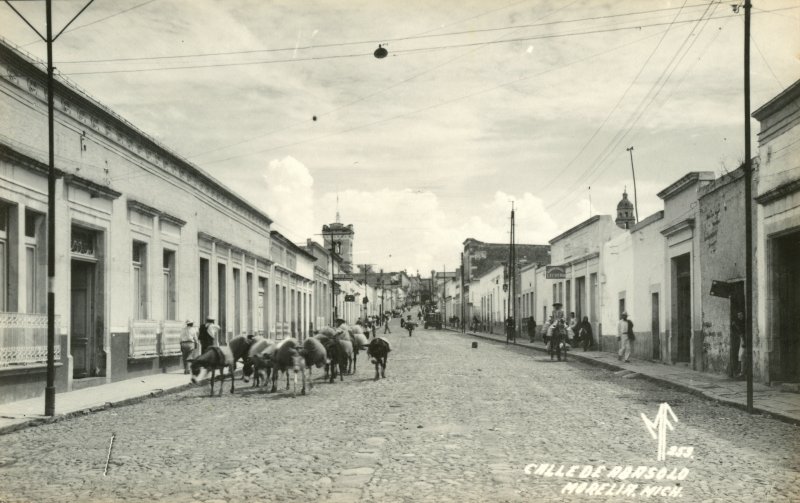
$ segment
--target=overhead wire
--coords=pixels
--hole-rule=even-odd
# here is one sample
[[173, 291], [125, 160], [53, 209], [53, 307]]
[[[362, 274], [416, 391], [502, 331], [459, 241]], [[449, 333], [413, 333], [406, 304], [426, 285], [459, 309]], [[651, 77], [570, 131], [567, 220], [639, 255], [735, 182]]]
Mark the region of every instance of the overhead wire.
[[[643, 62], [638, 71], [628, 86], [595, 131], [587, 140], [567, 164], [558, 173], [542, 186], [540, 190], [545, 191], [562, 177], [583, 153], [602, 130], [636, 83], [656, 52], [657, 52], [670, 30], [671, 24], [663, 33], [661, 37]], [[679, 10], [674, 19], [676, 21], [681, 11]]]
[[[465, 57], [473, 54], [486, 46], [482, 46], [450, 59], [445, 62], [426, 69], [387, 87], [383, 87], [373, 92], [355, 99], [325, 112], [318, 114], [318, 117], [324, 117], [378, 95], [384, 94], [389, 91], [425, 75], [441, 69], [456, 62]], [[242, 140], [236, 142], [232, 144], [220, 146], [198, 153], [191, 155], [192, 159], [203, 155], [221, 150], [266, 137], [278, 132], [282, 132], [293, 128], [298, 125], [306, 123], [308, 121], [300, 121], [286, 128], [280, 128]], [[566, 5], [539, 18], [543, 19], [560, 11], [574, 4], [577, 0], [571, 3]]]
[[335, 136], [380, 124], [426, 111], [466, 99], [523, 81], [529, 80], [543, 75], [617, 50], [661, 34], [659, 32], [614, 47], [608, 50], [598, 52], [572, 61], [566, 64], [539, 72], [529, 76], [508, 81], [504, 83], [463, 95], [421, 108], [382, 119], [308, 139], [250, 152], [204, 162], [204, 165], [217, 163], [268, 152], [283, 148], [290, 147]]
[[[658, 96], [677, 68], [699, 38], [698, 37], [713, 16], [708, 16], [705, 20], [706, 22], [696, 36], [692, 37], [703, 18], [701, 18], [682, 42], [647, 93], [634, 110], [628, 120], [628, 126], [621, 128], [603, 150], [599, 153], [578, 178], [589, 183], [594, 182], [599, 174], [609, 167], [601, 168], [629, 134]], [[576, 195], [570, 195], [563, 199], [550, 204], [545, 208], [559, 207], [575, 199]], [[709, 9], [712, 5], [716, 8], [720, 1], [709, 3]], [[691, 39], [688, 47], [685, 45]]]
[[[63, 72], [67, 75], [73, 76], [82, 75], [105, 75], [123, 73], [136, 73], [217, 68], [290, 63], [371, 56], [372, 51], [355, 53], [294, 58], [231, 62], [143, 68], [129, 68], [106, 70]], [[422, 52], [429, 52], [460, 48], [509, 43], [590, 35], [643, 29], [676, 24], [685, 24], [699, 21], [703, 18], [682, 20], [672, 23], [663, 22], [601, 29], [521, 37], [485, 42], [471, 42], [406, 49], [392, 50], [393, 56], [400, 56]], [[711, 18], [714, 19], [722, 19], [736, 16], [729, 14]]]
[[[79, 25], [65, 31], [64, 33], [70, 33], [86, 27], [94, 25], [112, 18], [139, 8], [154, 2], [157, 0], [148, 0], [129, 8], [119, 11], [107, 16], [85, 24]], [[41, 39], [37, 39], [22, 45], [19, 47], [26, 47], [42, 41]]]
[[[235, 51], [225, 51], [175, 55], [150, 56], [78, 60], [65, 60], [56, 62], [60, 64], [76, 64], [133, 61], [151, 61], [155, 60], [212, 57], [261, 53], [281, 52], [340, 47], [414, 40], [438, 37], [446, 37], [498, 31], [514, 30], [588, 21], [592, 21], [671, 11], [678, 7], [670, 7], [668, 8], [656, 9], [574, 19], [554, 21], [480, 29], [467, 30], [437, 34], [427, 34], [436, 30], [431, 30], [418, 35], [380, 39], [322, 44], [317, 44], [267, 49], [254, 49]], [[487, 13], [484, 13], [458, 22], [449, 24], [448, 26], [480, 17]], [[699, 3], [685, 8], [703, 7], [707, 3]], [[517, 5], [531, 0], [524, 0], [510, 5]], [[493, 12], [507, 8], [507, 6], [489, 12]]]

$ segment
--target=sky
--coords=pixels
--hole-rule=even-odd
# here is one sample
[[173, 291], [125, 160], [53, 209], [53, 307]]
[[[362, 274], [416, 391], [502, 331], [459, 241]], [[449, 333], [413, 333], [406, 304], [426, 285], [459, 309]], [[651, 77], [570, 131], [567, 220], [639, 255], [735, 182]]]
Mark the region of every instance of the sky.
[[[512, 203], [517, 243], [542, 244], [595, 214], [614, 215], [624, 189], [634, 199], [633, 167], [640, 220], [663, 208], [657, 193], [690, 171], [714, 171], [718, 176], [737, 168], [744, 159], [743, 8], [735, 12], [730, 1], [598, 0], [285, 0], [96, 0], [66, 29], [53, 46], [57, 71], [141, 130], [239, 194], [276, 221], [273, 227], [297, 243], [321, 239], [321, 225], [336, 221], [355, 225], [354, 262], [420, 274], [457, 268], [465, 238], [508, 243]], [[800, 0], [754, 0], [751, 39], [751, 102], [753, 111], [800, 78]], [[1, 37], [37, 58], [46, 60], [46, 46], [10, 7], [0, 3]], [[55, 0], [53, 19], [58, 31], [86, 4], [86, 0]], [[45, 29], [44, 1], [11, 2], [42, 34]], [[752, 152], [757, 153], [758, 122], [753, 120]], [[372, 56], [380, 43], [389, 53], [383, 60]]]

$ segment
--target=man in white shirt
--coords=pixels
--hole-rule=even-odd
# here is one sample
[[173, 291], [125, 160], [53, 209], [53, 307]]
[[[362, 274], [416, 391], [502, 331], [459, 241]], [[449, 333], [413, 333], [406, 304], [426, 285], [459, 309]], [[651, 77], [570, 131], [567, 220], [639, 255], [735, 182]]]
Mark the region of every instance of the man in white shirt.
[[625, 362], [629, 362], [630, 355], [632, 351], [633, 341], [633, 335], [632, 322], [629, 321], [627, 313], [623, 312], [618, 323], [618, 339], [619, 345], [618, 360], [624, 360]]

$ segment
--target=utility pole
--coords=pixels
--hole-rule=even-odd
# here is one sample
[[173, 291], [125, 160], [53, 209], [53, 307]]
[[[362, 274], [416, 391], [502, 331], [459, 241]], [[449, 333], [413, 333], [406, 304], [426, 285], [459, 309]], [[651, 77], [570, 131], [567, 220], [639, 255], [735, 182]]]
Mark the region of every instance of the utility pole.
[[334, 267], [335, 263], [336, 245], [338, 243], [331, 238], [331, 321], [330, 326], [333, 327], [335, 326], [337, 316], [336, 313], [336, 307], [335, 284], [335, 278]]
[[95, 0], [90, 0], [54, 37], [52, 33], [52, 0], [46, 0], [46, 37], [42, 36], [24, 16], [12, 6], [9, 0], [4, 1], [47, 45], [47, 78], [48, 120], [48, 199], [47, 232], [48, 280], [47, 303], [47, 366], [45, 396], [45, 416], [55, 416], [55, 276], [55, 184], [56, 177], [54, 157], [54, 85], [53, 44], [57, 39], [89, 6]]
[[466, 333], [466, 304], [467, 298], [465, 290], [464, 261], [464, 255], [462, 251], [461, 256], [461, 315], [462, 332]]
[[633, 178], [634, 194], [634, 203], [636, 223], [638, 223], [638, 203], [636, 186], [635, 175], [632, 153], [635, 147], [632, 146], [626, 149], [630, 154], [632, 173]]
[[368, 268], [374, 264], [359, 264], [364, 270], [364, 299], [362, 302], [364, 310], [363, 320], [366, 325], [368, 314], [368, 310], [367, 306], [368, 304], [367, 287], [368, 283], [367, 276]]
[[515, 262], [514, 231], [514, 220], [515, 216], [514, 205], [514, 201], [512, 201], [512, 206], [510, 224], [510, 240], [508, 269], [508, 291], [507, 310], [505, 323], [506, 327], [506, 344], [513, 336], [515, 340], [516, 325], [515, 298]]
[[745, 266], [746, 270], [745, 287], [745, 313], [746, 325], [745, 330], [746, 375], [747, 387], [746, 408], [749, 413], [753, 413], [753, 347], [752, 343], [753, 323], [753, 300], [752, 213], [752, 174], [751, 153], [750, 106], [750, 26], [751, 4], [750, 0], [744, 0], [744, 7], [744, 118], [745, 134], [744, 143], [745, 149], [744, 172], [745, 224]]
[[443, 323], [446, 327], [447, 322], [446, 309], [446, 271], [444, 263], [443, 265], [443, 279], [442, 277], [443, 287], [442, 304], [443, 308], [442, 313], [443, 319]]

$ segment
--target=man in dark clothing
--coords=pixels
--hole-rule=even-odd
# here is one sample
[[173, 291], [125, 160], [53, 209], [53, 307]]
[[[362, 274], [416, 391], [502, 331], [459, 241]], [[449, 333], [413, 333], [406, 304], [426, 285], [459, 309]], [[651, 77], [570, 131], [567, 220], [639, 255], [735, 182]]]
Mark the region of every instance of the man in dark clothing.
[[532, 316], [528, 319], [527, 330], [529, 338], [529, 342], [534, 342], [535, 336], [536, 323], [534, 317]]

